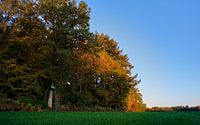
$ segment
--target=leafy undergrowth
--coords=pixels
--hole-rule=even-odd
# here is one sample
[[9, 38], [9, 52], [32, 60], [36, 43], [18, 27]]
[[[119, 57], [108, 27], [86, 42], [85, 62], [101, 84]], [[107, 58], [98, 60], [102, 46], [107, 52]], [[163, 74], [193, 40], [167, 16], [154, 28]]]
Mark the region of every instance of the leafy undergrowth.
[[141, 113], [121, 112], [0, 112], [0, 125], [200, 125], [200, 112], [147, 112]]

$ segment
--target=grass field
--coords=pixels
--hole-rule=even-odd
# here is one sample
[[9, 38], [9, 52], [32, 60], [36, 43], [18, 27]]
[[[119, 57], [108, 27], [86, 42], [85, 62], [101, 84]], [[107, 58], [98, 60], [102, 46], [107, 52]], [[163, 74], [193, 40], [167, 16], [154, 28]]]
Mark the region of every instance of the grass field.
[[151, 112], [139, 113], [119, 112], [40, 112], [42, 113], [36, 112], [0, 112], [0, 125], [200, 125], [200, 112]]

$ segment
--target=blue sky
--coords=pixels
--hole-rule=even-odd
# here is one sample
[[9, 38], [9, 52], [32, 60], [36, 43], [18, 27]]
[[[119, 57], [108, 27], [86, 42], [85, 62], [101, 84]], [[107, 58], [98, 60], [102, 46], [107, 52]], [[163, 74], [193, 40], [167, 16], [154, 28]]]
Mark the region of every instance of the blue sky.
[[124, 53], [128, 54], [130, 61], [135, 67], [132, 73], [138, 73], [142, 81], [138, 87], [143, 95], [143, 99], [147, 106], [163, 106], [186, 105], [194, 106], [200, 104], [200, 60], [200, 1], [198, 0], [123, 0], [85, 0], [91, 9], [91, 18], [90, 22], [91, 26], [91, 31], [96, 31], [107, 34], [118, 42], [121, 49], [123, 49]]

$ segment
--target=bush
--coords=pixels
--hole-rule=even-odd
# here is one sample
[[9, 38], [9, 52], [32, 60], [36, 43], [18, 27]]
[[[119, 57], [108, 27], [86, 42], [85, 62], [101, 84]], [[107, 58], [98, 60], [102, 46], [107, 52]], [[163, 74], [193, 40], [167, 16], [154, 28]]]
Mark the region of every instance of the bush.
[[24, 111], [35, 112], [39, 112], [43, 111], [42, 106], [38, 105], [33, 105], [30, 103], [25, 104], [24, 102], [20, 102], [19, 100], [17, 101], [10, 99], [0, 99], [0, 111]]

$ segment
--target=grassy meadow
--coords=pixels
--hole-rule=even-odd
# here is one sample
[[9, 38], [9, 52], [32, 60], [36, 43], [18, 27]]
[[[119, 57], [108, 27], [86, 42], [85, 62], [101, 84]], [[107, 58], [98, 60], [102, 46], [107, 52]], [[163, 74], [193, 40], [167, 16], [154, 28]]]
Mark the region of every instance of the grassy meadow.
[[0, 112], [0, 125], [200, 125], [200, 112], [146, 112], [142, 113], [122, 112]]

